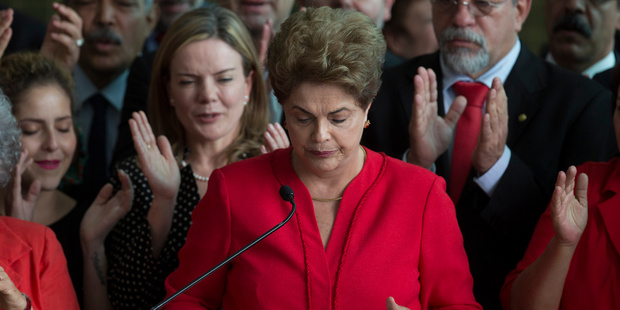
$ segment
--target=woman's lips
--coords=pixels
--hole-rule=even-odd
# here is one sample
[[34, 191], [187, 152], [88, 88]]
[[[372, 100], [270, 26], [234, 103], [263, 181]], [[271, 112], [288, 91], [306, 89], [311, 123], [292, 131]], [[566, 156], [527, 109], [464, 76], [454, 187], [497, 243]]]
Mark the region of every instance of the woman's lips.
[[315, 156], [321, 158], [326, 158], [331, 156], [337, 152], [335, 150], [331, 151], [319, 151], [309, 150], [310, 153]]
[[48, 170], [52, 170], [57, 169], [60, 163], [60, 160], [44, 160], [42, 161], [36, 161], [34, 162], [42, 168]]
[[212, 123], [216, 122], [221, 114], [219, 113], [206, 113], [202, 114], [200, 114], [196, 117], [203, 123]]

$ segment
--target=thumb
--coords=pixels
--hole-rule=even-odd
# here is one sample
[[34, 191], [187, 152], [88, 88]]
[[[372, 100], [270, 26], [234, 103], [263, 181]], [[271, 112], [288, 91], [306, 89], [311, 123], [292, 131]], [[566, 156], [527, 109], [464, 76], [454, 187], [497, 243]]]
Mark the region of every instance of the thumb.
[[455, 128], [460, 117], [464, 111], [467, 104], [467, 99], [462, 96], [457, 96], [454, 100], [449, 110], [446, 114], [444, 118], [446, 124], [453, 128]]
[[575, 191], [575, 195], [580, 204], [587, 207], [587, 195], [588, 181], [588, 177], [585, 173], [581, 173], [577, 178], [577, 181]]
[[38, 180], [34, 180], [29, 188], [26, 198], [26, 201], [33, 204], [35, 203], [41, 190], [41, 184], [40, 180], [36, 179]]
[[387, 310], [410, 310], [406, 307], [401, 306], [396, 303], [394, 298], [390, 296], [387, 300], [386, 303]]

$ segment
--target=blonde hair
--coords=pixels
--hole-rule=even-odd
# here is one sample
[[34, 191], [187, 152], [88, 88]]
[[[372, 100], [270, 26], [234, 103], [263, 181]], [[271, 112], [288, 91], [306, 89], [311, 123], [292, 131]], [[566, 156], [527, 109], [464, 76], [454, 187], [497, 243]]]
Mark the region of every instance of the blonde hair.
[[252, 87], [248, 102], [240, 119], [240, 129], [239, 136], [235, 139], [226, 152], [226, 157], [229, 163], [246, 157], [259, 155], [268, 120], [268, 114], [267, 95], [260, 62], [249, 34], [244, 25], [233, 12], [218, 6], [213, 6], [208, 8], [201, 8], [190, 11], [173, 23], [167, 32], [155, 56], [152, 76], [148, 99], [149, 104], [148, 111], [156, 135], [165, 135], [170, 141], [176, 153], [182, 152], [187, 145], [185, 134], [185, 130], [176, 115], [175, 109], [170, 105], [170, 98], [166, 86], [170, 78], [170, 64], [177, 52], [190, 43], [211, 38], [216, 38], [225, 42], [241, 55], [244, 73], [246, 77], [253, 71]]
[[290, 93], [303, 82], [337, 85], [357, 100], [364, 110], [377, 93], [381, 84], [381, 69], [384, 59], [386, 47], [382, 33], [370, 18], [358, 12], [321, 7], [293, 13], [281, 26], [268, 50], [268, 61], [269, 75], [274, 92], [280, 103], [286, 102]]

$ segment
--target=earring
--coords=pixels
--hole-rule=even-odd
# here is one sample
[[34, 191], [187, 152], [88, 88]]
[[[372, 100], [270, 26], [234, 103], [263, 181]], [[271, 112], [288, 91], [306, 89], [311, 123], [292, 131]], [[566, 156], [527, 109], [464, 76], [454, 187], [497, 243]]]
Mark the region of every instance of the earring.
[[247, 95], [245, 96], [244, 97], [243, 105], [246, 106], [248, 102], [249, 99]]
[[283, 125], [284, 129], [287, 129], [287, 122], [285, 121], [284, 120]]
[[369, 120], [365, 120], [367, 121], [364, 123], [364, 128], [368, 128], [370, 126], [371, 122]]

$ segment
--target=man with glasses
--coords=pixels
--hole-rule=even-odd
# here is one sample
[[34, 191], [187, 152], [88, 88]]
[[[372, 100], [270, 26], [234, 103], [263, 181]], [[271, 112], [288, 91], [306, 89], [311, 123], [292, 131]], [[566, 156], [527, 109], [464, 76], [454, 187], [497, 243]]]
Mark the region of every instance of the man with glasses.
[[477, 1], [433, 0], [432, 4], [434, 29], [440, 46], [440, 52], [415, 58], [384, 72], [383, 84], [369, 112], [370, 127], [365, 130], [362, 142], [370, 148], [432, 170], [446, 179], [448, 191], [455, 204], [474, 281], [474, 294], [485, 309], [500, 309], [499, 292], [507, 274], [521, 258], [537, 221], [550, 199], [557, 172], [588, 160], [604, 160], [610, 158], [603, 149], [612, 130], [610, 111], [610, 93], [595, 82], [547, 63], [533, 54], [519, 41], [518, 34], [530, 10], [531, 0], [507, 0]]

